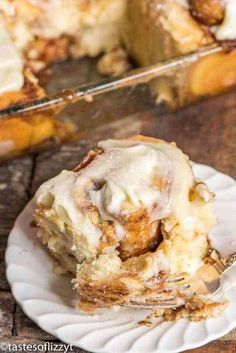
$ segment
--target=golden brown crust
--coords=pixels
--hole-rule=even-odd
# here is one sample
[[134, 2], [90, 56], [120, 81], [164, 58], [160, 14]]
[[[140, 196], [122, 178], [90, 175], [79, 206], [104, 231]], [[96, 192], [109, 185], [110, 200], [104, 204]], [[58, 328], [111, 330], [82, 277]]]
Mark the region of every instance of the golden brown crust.
[[29, 45], [25, 52], [25, 56], [27, 63], [32, 69], [35, 72], [39, 71], [47, 65], [52, 62], [57, 60], [61, 60], [75, 56], [76, 58], [80, 55], [73, 55], [73, 46], [74, 42], [73, 37], [67, 35], [63, 35], [58, 38], [49, 39], [45, 38], [35, 38]]
[[15, 151], [20, 151], [39, 143], [44, 139], [49, 138], [53, 136], [55, 132], [55, 125], [52, 119], [45, 115], [40, 114], [30, 118], [19, 117], [15, 117], [9, 118], [0, 122], [0, 143], [7, 141], [11, 142], [13, 145], [12, 149]]
[[129, 54], [140, 64], [144, 66], [155, 64], [160, 61], [168, 59], [177, 55], [188, 53], [195, 50], [204, 45], [210, 44], [213, 40], [211, 35], [203, 29], [201, 25], [191, 16], [189, 10], [180, 5], [176, 1], [168, 0], [128, 0], [125, 23], [122, 29], [122, 33], [125, 45]]
[[[203, 25], [192, 16], [189, 10], [180, 5], [177, 1], [165, 0], [128, 0], [127, 9], [125, 20], [125, 24], [122, 29], [122, 34], [126, 49], [131, 57], [141, 66], [146, 66], [184, 54], [194, 51], [203, 46], [214, 43], [215, 39], [211, 33], [209, 28]], [[172, 75], [168, 75], [158, 78], [150, 83], [153, 95], [157, 98], [157, 102], [167, 102], [173, 107], [181, 106], [195, 99], [189, 87], [189, 78], [188, 73], [189, 65], [186, 65], [183, 69]], [[207, 86], [205, 78], [203, 85]]]
[[129, 291], [126, 285], [121, 282], [119, 278], [114, 279], [116, 280], [109, 281], [109, 280], [104, 283], [88, 283], [84, 281], [80, 281], [78, 290], [79, 294], [79, 308], [84, 311], [88, 312], [92, 312], [99, 308], [109, 307], [123, 303], [125, 298], [129, 295]]
[[[228, 53], [219, 53], [202, 59], [193, 65], [192, 69], [189, 75], [189, 86], [192, 93], [197, 96], [204, 95], [211, 95], [218, 94], [232, 87], [236, 84], [236, 49]], [[207, 83], [205, 78], [207, 77]]]
[[[128, 0], [127, 9], [121, 16], [116, 45], [105, 48], [106, 55], [100, 61], [98, 66], [106, 74], [116, 74], [128, 69], [129, 65], [126, 59], [126, 52], [143, 66], [154, 64], [159, 61], [168, 59], [177, 55], [189, 52], [216, 41], [208, 26], [220, 24], [224, 16], [225, 7], [222, 0], [190, 0], [190, 10], [175, 1], [169, 0]], [[15, 34], [15, 27], [19, 18], [26, 25], [29, 36], [26, 46], [21, 46], [29, 66], [36, 72], [43, 68], [46, 64], [52, 61], [69, 57], [80, 57], [87, 54], [92, 56], [97, 54], [86, 50], [81, 45], [83, 34], [77, 31], [73, 34], [58, 34], [57, 38], [45, 37], [41, 34], [33, 35], [33, 28], [43, 16], [43, 8], [40, 3], [27, 0], [16, 0], [15, 5], [15, 16], [4, 15], [10, 33]], [[152, 83], [154, 94], [158, 96], [158, 102], [163, 100], [168, 101], [174, 106], [184, 104], [207, 92], [211, 94], [211, 87], [206, 84], [205, 79], [200, 81], [198, 86], [202, 85], [202, 90], [192, 90], [191, 73], [194, 69], [189, 71], [184, 69], [173, 78], [163, 77], [157, 80], [157, 84]], [[94, 9], [99, 9], [98, 14], [108, 6], [106, 1], [98, 1], [94, 4], [87, 0], [79, 0], [78, 5], [78, 11], [84, 16]], [[231, 77], [223, 82], [217, 77], [217, 69], [215, 69], [217, 79], [213, 81], [217, 92], [222, 92], [230, 86], [235, 85], [235, 79]], [[4, 100], [10, 104], [21, 101], [22, 97], [21, 91], [5, 96]], [[231, 49], [235, 46], [236, 41], [225, 41], [224, 45]], [[225, 64], [225, 71], [219, 74], [222, 78], [228, 70]], [[47, 20], [41, 24], [46, 28]], [[119, 47], [124, 44], [125, 51]]]
[[45, 92], [43, 88], [39, 86], [37, 78], [35, 76], [29, 68], [24, 69], [24, 80], [25, 80], [23, 88], [19, 91], [14, 91], [5, 93], [1, 95], [0, 96], [0, 109], [3, 109], [15, 104], [22, 103], [39, 98], [42, 98], [45, 94]]
[[[0, 145], [1, 149], [0, 153], [2, 157], [10, 155], [15, 155], [21, 151], [39, 143], [44, 140], [53, 136], [55, 132], [55, 124], [49, 115], [37, 114], [30, 117], [11, 117], [7, 119], [1, 119], [0, 124]], [[43, 89], [39, 86], [36, 78], [30, 69], [25, 69], [25, 83], [22, 90], [10, 92], [0, 95], [0, 109], [3, 109], [15, 104], [23, 103], [31, 100], [43, 97], [45, 93]], [[6, 150], [4, 147], [5, 143], [8, 147]]]
[[222, 0], [189, 0], [190, 5], [190, 9], [192, 16], [198, 20], [199, 22], [209, 26], [214, 25], [220, 24], [224, 18], [224, 14], [225, 10]]
[[124, 48], [119, 47], [114, 49], [106, 54], [99, 60], [98, 65], [98, 69], [100, 73], [107, 75], [117, 75], [121, 74], [126, 71], [131, 67], [126, 50], [122, 49]]

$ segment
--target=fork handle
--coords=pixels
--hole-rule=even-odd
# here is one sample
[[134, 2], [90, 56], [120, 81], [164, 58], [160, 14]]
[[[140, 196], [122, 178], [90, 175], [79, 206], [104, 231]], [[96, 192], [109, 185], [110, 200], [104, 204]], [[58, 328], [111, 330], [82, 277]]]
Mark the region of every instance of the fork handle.
[[232, 254], [229, 258], [226, 263], [227, 268], [230, 268], [236, 261], [236, 253]]

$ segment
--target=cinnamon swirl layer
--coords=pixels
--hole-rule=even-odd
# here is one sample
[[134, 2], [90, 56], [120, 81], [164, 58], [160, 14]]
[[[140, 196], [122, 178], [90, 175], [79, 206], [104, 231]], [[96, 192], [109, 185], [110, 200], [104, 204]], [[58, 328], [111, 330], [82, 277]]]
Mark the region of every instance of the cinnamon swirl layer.
[[166, 281], [170, 276], [183, 273], [192, 276], [202, 265], [207, 252], [208, 245], [207, 234], [216, 221], [211, 208], [213, 196], [204, 183], [195, 180], [187, 157], [175, 144], [141, 136], [137, 136], [126, 140], [108, 140], [99, 142], [98, 149], [90, 153], [75, 171], [63, 171], [57, 176], [43, 184], [38, 190], [35, 197], [36, 203], [35, 219], [39, 227], [39, 235], [52, 253], [65, 269], [73, 273], [75, 287], [78, 293], [80, 308], [88, 310], [124, 303], [136, 297], [142, 300], [150, 300], [164, 291], [167, 296], [174, 293], [182, 298], [183, 294], [178, 286]]

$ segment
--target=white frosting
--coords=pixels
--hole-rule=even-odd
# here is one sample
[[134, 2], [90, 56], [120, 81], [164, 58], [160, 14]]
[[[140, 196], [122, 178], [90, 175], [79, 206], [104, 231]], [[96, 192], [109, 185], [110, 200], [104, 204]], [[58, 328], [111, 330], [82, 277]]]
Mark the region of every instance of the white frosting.
[[65, 224], [71, 227], [75, 231], [86, 236], [89, 243], [94, 246], [97, 246], [101, 235], [99, 229], [93, 226], [86, 213], [81, 212], [79, 208], [76, 203], [75, 195], [76, 187], [76, 182], [78, 177], [77, 173], [70, 171], [66, 171], [64, 170], [57, 176], [53, 178], [41, 185], [35, 196], [37, 204], [42, 205], [49, 210], [54, 211], [58, 218]]
[[20, 90], [22, 87], [24, 82], [23, 71], [23, 62], [20, 55], [14, 45], [12, 41], [5, 28], [4, 20], [0, 17], [0, 78], [1, 76], [0, 85], [0, 94], [10, 91]]
[[189, 4], [188, 0], [175, 0], [177, 4], [178, 4], [188, 9], [189, 8]]
[[[201, 265], [207, 246], [207, 234], [215, 222], [210, 203], [212, 195], [204, 183], [195, 183], [191, 167], [187, 156], [172, 143], [167, 143], [160, 140], [146, 142], [131, 140], [106, 140], [99, 143], [98, 147], [102, 149], [103, 153], [97, 156], [85, 167], [78, 172], [64, 171], [54, 178], [43, 184], [36, 193], [36, 205], [44, 209], [45, 215], [58, 224], [63, 234], [65, 224], [71, 227], [78, 235], [78, 239], [82, 236], [92, 248], [95, 254], [103, 234], [98, 225], [96, 227], [89, 216], [88, 208], [96, 206], [102, 220], [114, 222], [117, 244], [110, 248], [116, 257], [119, 256], [115, 250], [120, 240], [127, 235], [122, 225], [126, 216], [142, 209], [146, 209], [149, 215], [149, 222], [161, 220], [161, 228], [164, 240], [153, 255], [158, 264], [160, 250], [168, 262], [171, 273], [182, 272], [194, 273]], [[150, 263], [149, 271], [156, 271], [156, 265]], [[146, 257], [152, 256], [149, 252]]]
[[54, 38], [58, 37], [63, 34], [75, 35], [79, 28], [79, 16], [78, 5], [77, 1], [73, 0], [52, 0], [48, 1], [35, 1], [36, 5], [42, 6], [43, 10], [43, 14], [38, 23], [33, 26], [34, 33], [38, 34], [46, 38]]
[[[188, 194], [193, 182], [192, 172], [184, 154], [172, 144], [168, 144], [161, 141], [157, 143], [126, 140], [106, 140], [98, 144], [105, 151], [98, 156], [87, 166], [79, 172], [62, 171], [59, 175], [43, 184], [36, 193], [36, 203], [49, 209], [53, 209], [60, 219], [81, 234], [85, 236], [90, 244], [98, 245], [101, 233], [91, 222], [86, 212], [86, 207], [92, 204], [97, 206], [102, 219], [114, 221], [118, 241], [124, 236], [123, 228], [118, 219], [119, 215], [131, 213], [142, 208], [146, 208], [150, 216], [150, 221], [164, 218], [173, 215], [178, 218], [185, 218], [187, 228], [192, 221], [187, 216], [189, 212], [188, 205]], [[157, 179], [166, 182], [165, 186], [154, 181]]]
[[15, 14], [15, 1], [13, 0], [14, 1], [5, 0], [1, 0], [0, 3], [0, 11], [1, 11], [5, 14], [9, 16], [14, 16]]
[[[188, 162], [187, 156], [173, 144], [165, 143], [164, 141], [156, 142], [140, 142], [129, 140], [107, 140], [99, 143], [99, 147], [105, 150], [116, 146], [117, 147], [125, 148], [129, 151], [128, 147], [137, 146], [141, 145], [146, 148], [146, 151], [153, 151], [156, 156], [156, 164], [153, 164], [153, 172], [157, 167], [157, 175], [165, 180], [169, 180], [170, 186], [170, 190], [163, 190], [160, 196], [168, 199], [168, 202], [166, 199], [161, 201], [161, 208], [158, 199], [155, 200], [158, 204], [157, 212], [155, 216], [156, 219], [160, 219], [174, 214], [178, 218], [183, 218], [187, 212], [185, 209], [188, 202], [188, 194], [193, 184], [193, 176], [191, 168]], [[146, 158], [147, 159], [139, 164], [139, 170], [132, 170], [125, 167], [126, 175], [127, 175], [126, 180], [128, 187], [132, 187], [133, 183], [131, 179], [131, 175], [135, 175], [139, 173], [144, 173], [144, 165], [146, 167], [150, 162], [149, 158], [147, 153]], [[149, 207], [148, 203], [144, 203], [145, 207]], [[140, 194], [142, 191], [142, 184], [140, 187]], [[139, 176], [135, 176], [136, 179]]]
[[[106, 25], [118, 22], [122, 18], [125, 8], [125, 0], [115, 0], [109, 1], [105, 0], [93, 1], [92, 2], [88, 1], [85, 2], [77, 0], [49, 0], [51, 1], [43, 0], [29, 0], [32, 4], [42, 9], [42, 11], [36, 22], [31, 24], [31, 32], [36, 35], [46, 38], [56, 38], [63, 34], [74, 35], [78, 35], [81, 30], [87, 30], [95, 27], [99, 31], [99, 25]], [[96, 37], [96, 30], [94, 34]]]
[[[121, 213], [126, 214], [139, 209], [143, 207], [150, 210], [155, 202], [159, 205], [152, 213], [152, 218], [157, 219], [163, 218], [166, 214], [168, 206], [168, 188], [162, 191], [153, 185], [153, 180], [156, 175], [167, 181], [172, 174], [172, 166], [163, 153], [148, 146], [141, 145], [129, 146], [124, 145], [120, 147], [117, 146], [117, 141], [107, 141], [98, 145], [104, 149], [104, 153], [86, 168], [81, 174], [77, 182], [78, 188], [82, 184], [85, 188], [89, 190], [89, 197], [92, 203], [97, 206], [103, 219], [114, 221], [117, 226], [117, 230], [121, 230], [121, 225], [116, 221], [116, 217]], [[99, 184], [103, 185], [101, 189], [96, 190], [90, 185], [86, 185], [88, 180], [92, 180]]]
[[218, 40], [232, 40], [236, 39], [236, 0], [225, 0], [225, 6], [226, 6], [224, 19], [221, 25], [215, 28], [215, 35]]

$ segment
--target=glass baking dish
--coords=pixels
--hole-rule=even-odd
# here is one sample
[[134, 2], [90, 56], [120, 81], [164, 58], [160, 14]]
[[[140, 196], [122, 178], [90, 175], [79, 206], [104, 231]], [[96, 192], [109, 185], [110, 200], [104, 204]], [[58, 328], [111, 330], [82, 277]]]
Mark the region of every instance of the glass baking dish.
[[[124, 87], [112, 92], [107, 92], [93, 99], [88, 96], [86, 100], [71, 104], [59, 111], [48, 110], [32, 114], [6, 117], [0, 118], [0, 161], [25, 153], [33, 153], [78, 139], [82, 139], [86, 132], [113, 121], [119, 123], [119, 120], [133, 114], [150, 110], [158, 105], [157, 110], [161, 112], [179, 108], [194, 102], [204, 97], [221, 93], [234, 86], [236, 79], [236, 49], [228, 53], [223, 52], [210, 55], [195, 62], [185, 61], [178, 69], [172, 70], [159, 78], [155, 78], [146, 83], [138, 84], [132, 87]], [[103, 79], [102, 75], [97, 72], [96, 59], [85, 58], [80, 60], [64, 61], [52, 64], [39, 75], [40, 86], [44, 87], [48, 94], [87, 83]], [[225, 64], [227, 68], [224, 75], [221, 74]], [[212, 69], [217, 66], [218, 70]]]

